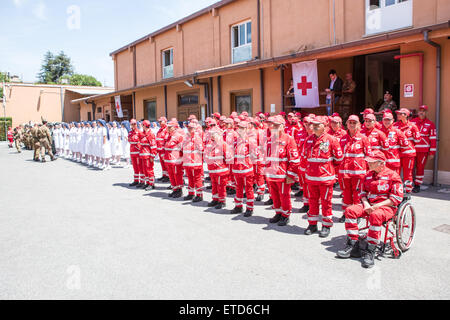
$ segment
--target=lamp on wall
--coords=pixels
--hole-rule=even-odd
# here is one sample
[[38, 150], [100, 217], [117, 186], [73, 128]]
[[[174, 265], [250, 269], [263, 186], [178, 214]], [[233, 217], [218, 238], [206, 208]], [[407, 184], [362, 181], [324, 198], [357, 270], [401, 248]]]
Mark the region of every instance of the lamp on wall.
[[184, 81], [184, 85], [185, 83], [188, 87], [192, 88], [193, 86], [193, 85], [189, 80], [185, 80], [187, 81]]

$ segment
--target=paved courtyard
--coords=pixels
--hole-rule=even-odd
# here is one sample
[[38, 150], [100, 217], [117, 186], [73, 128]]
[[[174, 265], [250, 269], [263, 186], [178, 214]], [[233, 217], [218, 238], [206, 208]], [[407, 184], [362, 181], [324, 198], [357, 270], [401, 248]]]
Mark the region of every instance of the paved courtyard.
[[[415, 241], [412, 248], [399, 259], [381, 258], [372, 270], [362, 269], [359, 259], [341, 260], [334, 257], [345, 241], [344, 224], [336, 222], [341, 215], [338, 193], [335, 194], [335, 224], [328, 239], [320, 239], [317, 234], [307, 237], [303, 233], [308, 224], [304, 214], [294, 213], [287, 227], [280, 227], [269, 224], [267, 220], [275, 214], [265, 206], [256, 206], [254, 217], [248, 218], [206, 208], [206, 201], [211, 201], [211, 194], [207, 191], [204, 203], [194, 204], [168, 198], [167, 184], [159, 184], [157, 189], [149, 192], [128, 188], [132, 175], [132, 169], [115, 168], [105, 173], [64, 159], [43, 164], [33, 162], [30, 150], [19, 154], [4, 143], [0, 143], [0, 280], [0, 299], [450, 299], [450, 234], [435, 230], [438, 226], [450, 225], [450, 195], [438, 193], [432, 188], [412, 198], [418, 214]], [[227, 199], [227, 209], [233, 209], [232, 197]], [[303, 204], [294, 201], [294, 207], [298, 208]], [[160, 176], [159, 163], [155, 175]]]

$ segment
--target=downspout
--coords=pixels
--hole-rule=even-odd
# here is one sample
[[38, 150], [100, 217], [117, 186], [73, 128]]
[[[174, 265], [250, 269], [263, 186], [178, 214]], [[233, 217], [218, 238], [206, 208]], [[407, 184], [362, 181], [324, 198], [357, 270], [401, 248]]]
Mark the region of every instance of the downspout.
[[221, 80], [221, 76], [218, 76], [217, 78], [218, 96], [218, 111], [221, 115], [222, 113], [222, 95]]
[[435, 120], [437, 136], [436, 145], [436, 153], [434, 159], [433, 182], [433, 186], [438, 186], [438, 168], [439, 152], [440, 130], [440, 107], [441, 85], [441, 46], [437, 43], [429, 40], [429, 32], [430, 31], [426, 30], [423, 32], [424, 36], [424, 41], [430, 45], [436, 48], [436, 120]]
[[168, 111], [167, 96], [167, 87], [165, 84], [164, 89], [164, 95], [165, 111], [165, 116], [168, 120]]
[[285, 76], [284, 71], [284, 67], [282, 64], [281, 67], [280, 71], [281, 77], [281, 89], [282, 109], [283, 113], [285, 110], [285, 101], [284, 97], [285, 91], [284, 78]]
[[210, 89], [209, 93], [210, 105], [210, 109], [211, 115], [214, 111], [213, 94], [213, 79], [211, 76], [209, 79], [209, 91]]
[[260, 97], [261, 105], [261, 112], [264, 113], [265, 109], [265, 94], [264, 77], [264, 69], [261, 68], [259, 69], [260, 73], [260, 91], [261, 99]]
[[134, 91], [132, 95], [133, 105], [133, 112], [134, 118], [135, 120], [137, 116], [136, 109], [135, 94], [135, 93]]
[[394, 59], [398, 60], [404, 58], [413, 57], [418, 56], [420, 60], [420, 78], [419, 83], [420, 81], [419, 98], [419, 105], [423, 105], [423, 84], [424, 64], [424, 53], [420, 52], [416, 53], [415, 53], [400, 55], [395, 56]]
[[204, 97], [207, 102], [206, 113], [206, 117], [209, 117], [211, 113], [210, 112], [210, 105], [209, 88], [209, 82], [201, 82], [197, 80], [196, 79], [195, 84], [197, 84], [203, 86], [204, 90]]

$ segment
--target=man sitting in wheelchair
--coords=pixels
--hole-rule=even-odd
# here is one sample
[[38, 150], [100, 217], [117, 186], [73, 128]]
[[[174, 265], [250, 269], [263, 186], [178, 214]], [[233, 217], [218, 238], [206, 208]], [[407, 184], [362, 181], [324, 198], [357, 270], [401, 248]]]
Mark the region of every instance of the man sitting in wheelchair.
[[403, 201], [403, 185], [400, 175], [385, 166], [386, 161], [386, 157], [383, 152], [374, 149], [372, 157], [365, 157], [370, 170], [363, 180], [361, 188], [361, 195], [362, 203], [348, 207], [345, 211], [345, 226], [347, 233], [347, 243], [344, 249], [338, 251], [337, 255], [341, 258], [349, 258], [353, 249], [354, 249], [359, 237], [358, 218], [364, 217], [368, 217], [370, 227], [368, 231], [367, 240], [368, 245], [362, 256], [362, 266], [366, 268], [374, 267], [374, 254], [379, 242], [383, 223], [393, 218], [397, 210], [397, 206]]

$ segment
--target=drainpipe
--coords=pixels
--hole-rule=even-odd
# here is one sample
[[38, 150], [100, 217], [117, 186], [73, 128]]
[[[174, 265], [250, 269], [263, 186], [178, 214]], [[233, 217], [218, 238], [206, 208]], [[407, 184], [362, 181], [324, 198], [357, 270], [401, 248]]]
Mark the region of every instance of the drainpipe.
[[420, 84], [419, 95], [420, 93], [419, 101], [419, 105], [423, 105], [423, 84], [424, 64], [424, 53], [420, 52], [416, 53], [414, 53], [401, 55], [397, 55], [393, 58], [397, 60], [404, 58], [413, 57], [414, 57], [418, 56], [420, 60], [420, 78], [419, 82]]
[[264, 113], [265, 109], [265, 97], [264, 74], [264, 69], [261, 68], [259, 69], [260, 73], [260, 94], [261, 108], [261, 112]]
[[281, 95], [282, 103], [281, 108], [284, 113], [285, 110], [285, 96], [284, 98], [285, 92], [284, 78], [285, 76], [284, 69], [284, 65], [282, 65], [281, 68], [280, 72], [281, 76]]
[[135, 93], [134, 91], [132, 95], [132, 99], [133, 109], [134, 118], [135, 120], [137, 116], [136, 109], [135, 97]]
[[221, 76], [218, 76], [217, 78], [218, 96], [218, 111], [221, 115], [222, 113], [222, 95], [221, 80]]
[[433, 184], [433, 186], [438, 186], [438, 168], [439, 152], [440, 130], [440, 106], [441, 84], [441, 46], [437, 43], [429, 40], [429, 32], [430, 31], [426, 30], [423, 32], [424, 36], [424, 41], [430, 45], [436, 48], [436, 120], [435, 120], [437, 136], [436, 147], [436, 153], [434, 159]]
[[258, 45], [257, 49], [258, 51], [258, 55], [257, 59], [260, 59], [261, 61], [261, 18], [260, 9], [261, 7], [260, 0], [257, 0], [257, 20], [258, 38]]
[[210, 105], [209, 88], [209, 82], [201, 82], [198, 80], [196, 80], [195, 83], [196, 84], [203, 86], [204, 90], [204, 98], [206, 99], [207, 103], [206, 114], [207, 112], [206, 117], [209, 117], [211, 113], [210, 110]]
[[167, 87], [165, 84], [164, 89], [164, 95], [165, 111], [165, 116], [168, 120], [168, 111], [167, 96]]

